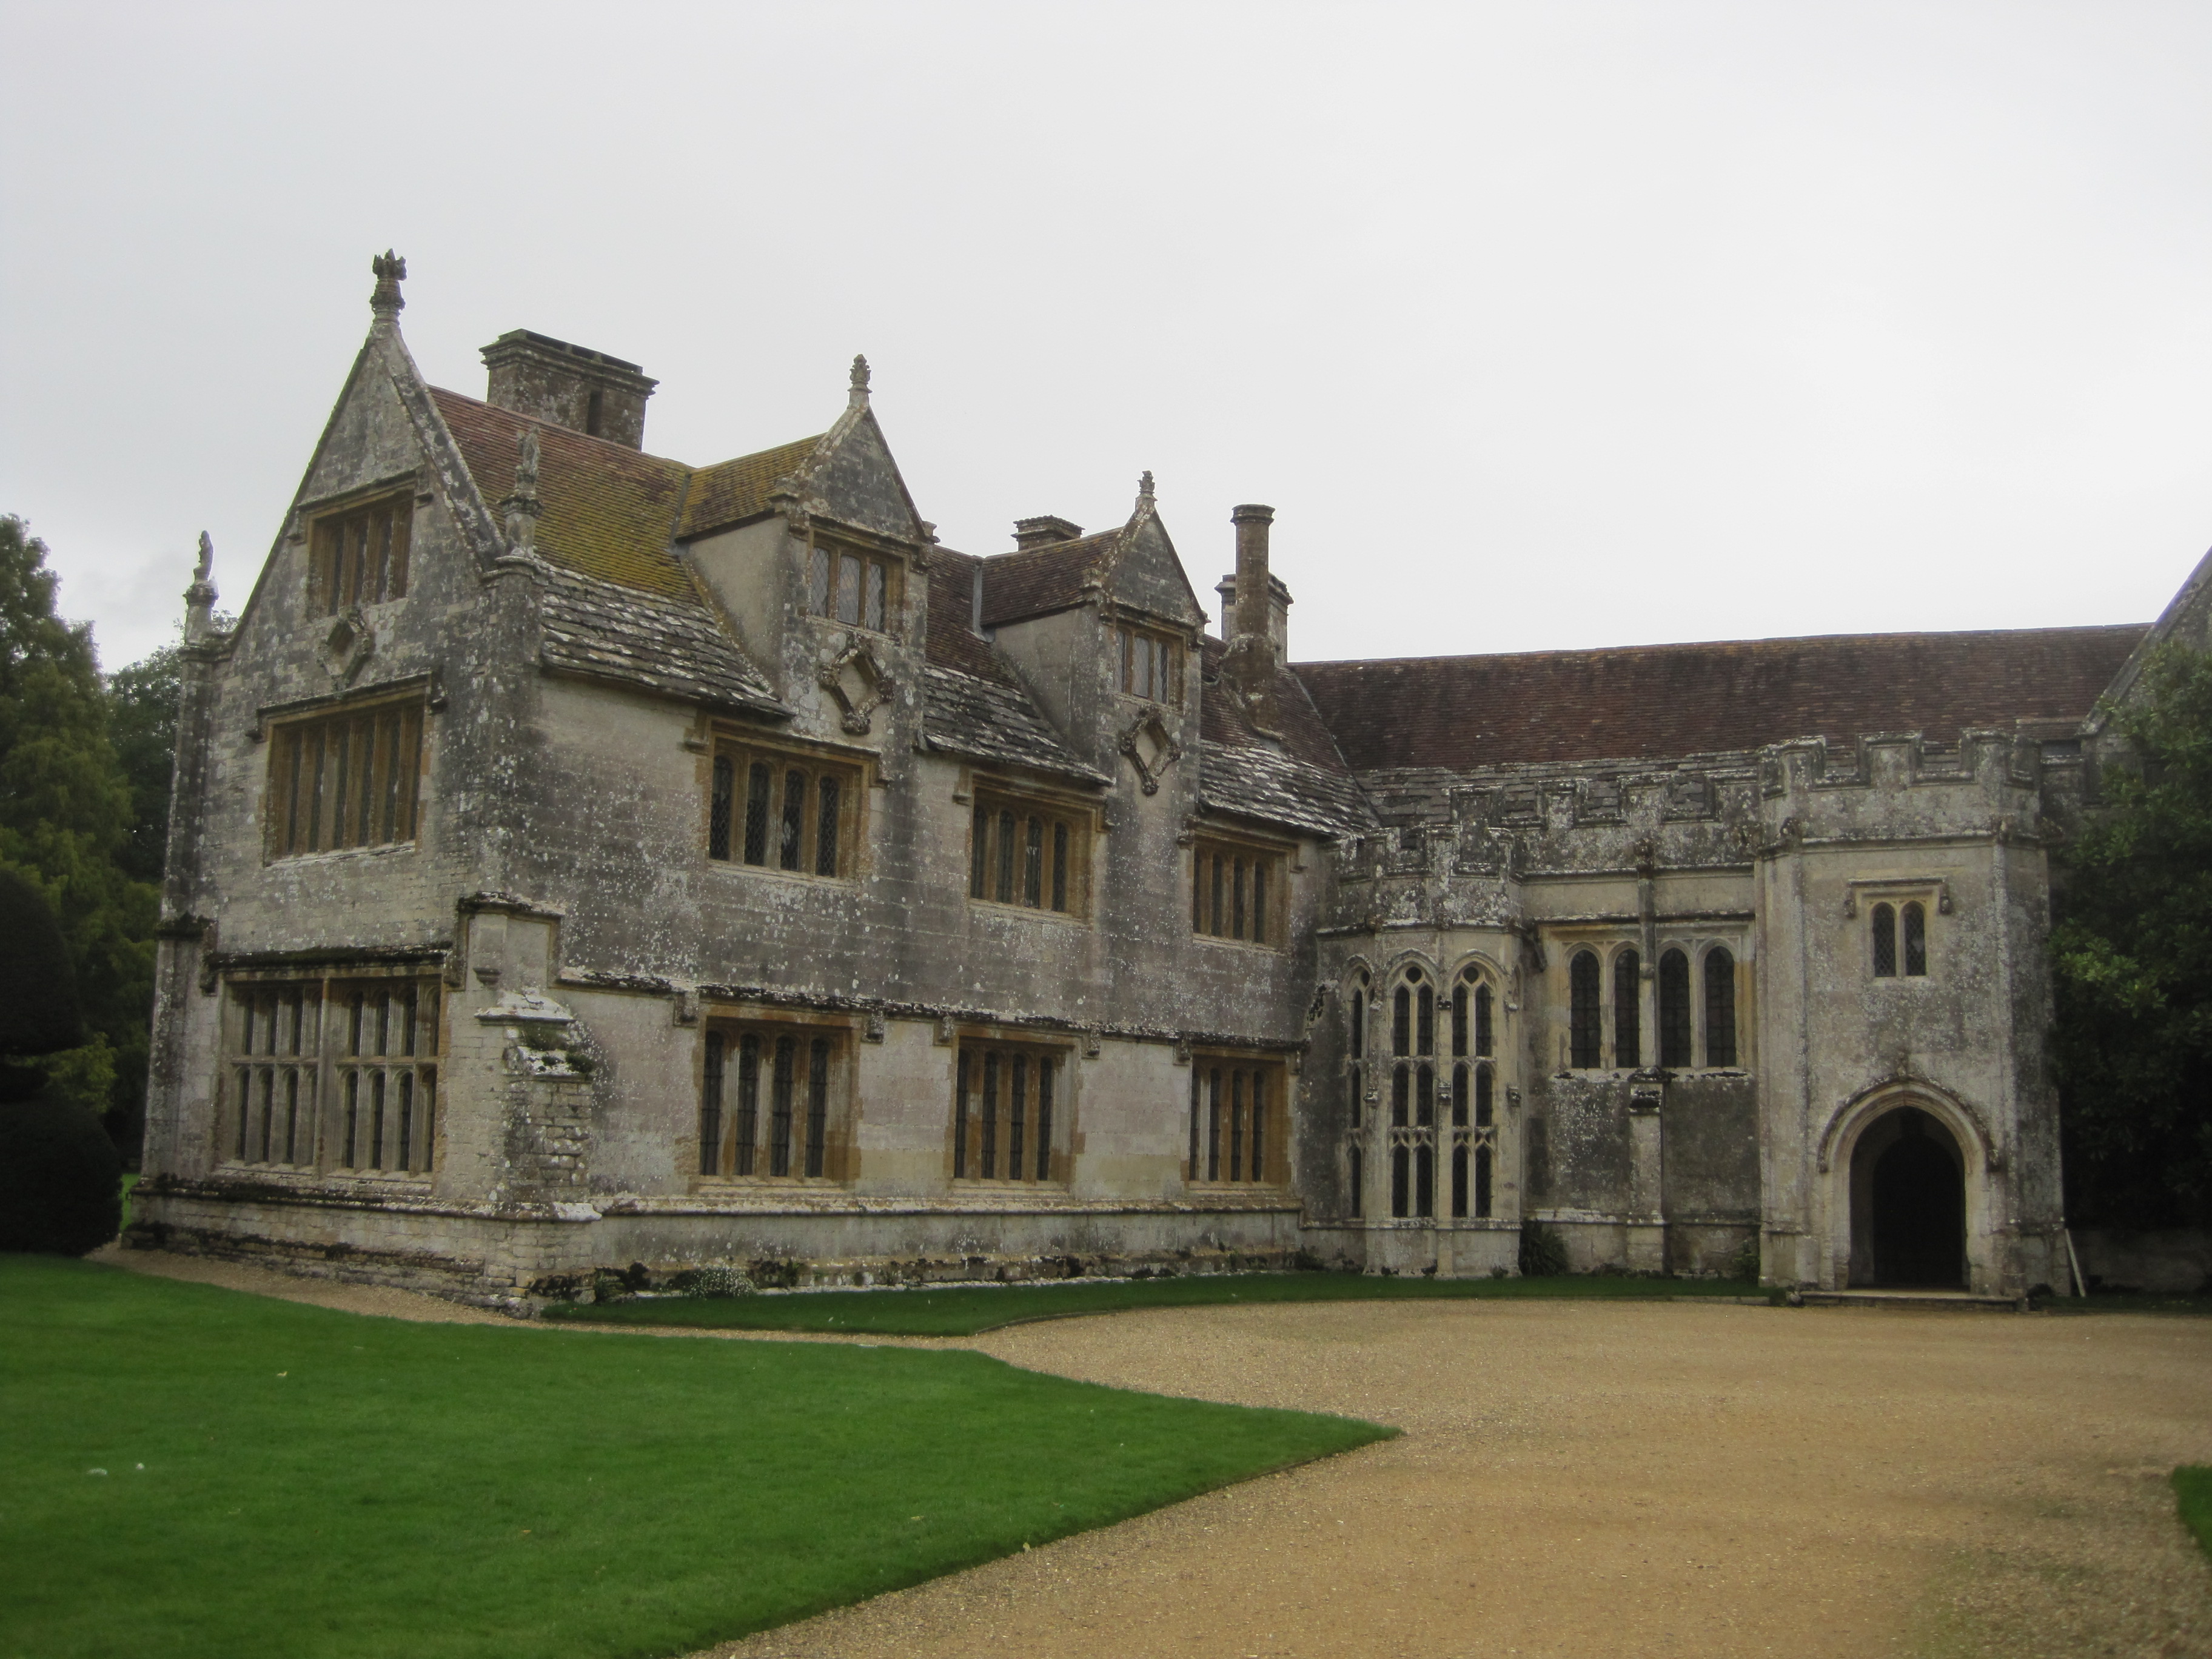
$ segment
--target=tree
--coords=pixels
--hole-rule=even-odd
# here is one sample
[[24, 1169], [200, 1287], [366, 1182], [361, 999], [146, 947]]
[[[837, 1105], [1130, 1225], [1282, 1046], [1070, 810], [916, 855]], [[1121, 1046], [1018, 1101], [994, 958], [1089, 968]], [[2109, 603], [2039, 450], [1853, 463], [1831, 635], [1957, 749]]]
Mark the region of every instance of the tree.
[[132, 880], [159, 884], [163, 874], [176, 744], [182, 661], [181, 646], [172, 644], [106, 677], [111, 739], [131, 796], [131, 821], [119, 863]]
[[2105, 767], [2102, 784], [2109, 805], [2063, 855], [2063, 918], [2052, 938], [2057, 1014], [2054, 1053], [2060, 1085], [2069, 1212], [2081, 1220], [2141, 1227], [2212, 1224], [2212, 654], [2168, 646], [2147, 663], [2141, 698], [2113, 712], [2113, 726], [2130, 742], [2135, 764]]
[[46, 567], [46, 548], [15, 517], [0, 515], [0, 868], [22, 874], [55, 909], [91, 1036], [90, 1042], [52, 1061], [50, 1092], [72, 1097], [103, 1116], [119, 1140], [133, 1145], [143, 1115], [158, 893], [124, 869], [134, 814], [131, 793], [110, 738], [106, 690], [100, 682], [89, 625], [70, 625], [55, 614], [56, 575]]
[[0, 957], [0, 1250], [82, 1255], [114, 1237], [119, 1219], [121, 1164], [113, 1144], [93, 1114], [60, 1097], [40, 1060], [78, 1047], [84, 1038], [70, 957], [52, 908], [33, 884], [17, 872], [0, 871], [0, 936], [8, 945]]

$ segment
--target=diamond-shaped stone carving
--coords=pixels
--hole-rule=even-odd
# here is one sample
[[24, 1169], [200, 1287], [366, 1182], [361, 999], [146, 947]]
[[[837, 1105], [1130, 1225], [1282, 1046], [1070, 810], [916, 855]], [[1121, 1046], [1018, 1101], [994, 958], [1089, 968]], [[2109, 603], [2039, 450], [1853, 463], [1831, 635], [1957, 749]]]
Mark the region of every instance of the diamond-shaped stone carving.
[[895, 683], [878, 661], [866, 641], [849, 637], [844, 649], [820, 669], [819, 682], [840, 705], [842, 730], [853, 735], [866, 734], [871, 727], [872, 710], [888, 702]]
[[1123, 735], [1119, 744], [1120, 751], [1131, 758], [1139, 775], [1143, 793], [1148, 795], [1158, 793], [1160, 780], [1168, 768], [1180, 759], [1182, 752], [1157, 709], [1143, 714]]
[[352, 681], [376, 648], [374, 633], [360, 607], [356, 605], [335, 619], [318, 647], [318, 657], [329, 673], [341, 684]]

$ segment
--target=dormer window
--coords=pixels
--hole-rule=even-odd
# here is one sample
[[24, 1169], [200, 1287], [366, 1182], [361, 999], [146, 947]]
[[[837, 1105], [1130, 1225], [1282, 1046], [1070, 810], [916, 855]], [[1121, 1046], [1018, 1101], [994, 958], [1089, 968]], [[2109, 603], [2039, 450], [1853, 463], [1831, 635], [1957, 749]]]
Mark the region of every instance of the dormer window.
[[1124, 625], [1115, 629], [1120, 664], [1120, 687], [1125, 694], [1158, 702], [1171, 703], [1179, 701], [1181, 690], [1179, 666], [1182, 651], [1179, 641], [1165, 632]]
[[402, 492], [315, 520], [311, 531], [313, 603], [325, 615], [336, 615], [356, 605], [370, 605], [404, 598], [407, 591], [412, 507], [411, 494]]
[[809, 554], [807, 605], [809, 614], [852, 626], [886, 634], [898, 605], [899, 560], [817, 541]]

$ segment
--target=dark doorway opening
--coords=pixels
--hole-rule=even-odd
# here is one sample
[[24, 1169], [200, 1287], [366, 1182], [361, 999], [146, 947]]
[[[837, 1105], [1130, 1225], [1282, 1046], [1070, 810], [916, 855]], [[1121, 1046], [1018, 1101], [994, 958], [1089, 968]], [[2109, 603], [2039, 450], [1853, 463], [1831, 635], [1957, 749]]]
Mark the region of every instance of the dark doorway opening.
[[1962, 1160], [1955, 1139], [1942, 1123], [1919, 1109], [1908, 1107], [1895, 1111], [1879, 1127], [1887, 1133], [1870, 1133], [1862, 1144], [1861, 1157], [1872, 1157], [1867, 1207], [1873, 1284], [1883, 1287], [1960, 1289], [1965, 1285], [1965, 1200]]

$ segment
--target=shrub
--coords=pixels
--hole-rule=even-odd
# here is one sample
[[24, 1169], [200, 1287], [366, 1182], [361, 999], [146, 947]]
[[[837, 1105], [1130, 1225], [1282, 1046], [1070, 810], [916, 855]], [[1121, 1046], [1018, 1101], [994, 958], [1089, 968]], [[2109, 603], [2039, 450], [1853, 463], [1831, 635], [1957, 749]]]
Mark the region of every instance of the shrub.
[[1730, 1277], [1751, 1283], [1757, 1283], [1760, 1275], [1760, 1249], [1759, 1237], [1755, 1235], [1741, 1243], [1732, 1258]]
[[738, 1297], [752, 1294], [755, 1288], [750, 1280], [733, 1268], [719, 1266], [709, 1266], [684, 1270], [674, 1276], [671, 1282], [672, 1287], [684, 1296], [693, 1297]]
[[1561, 1276], [1569, 1271], [1569, 1260], [1565, 1241], [1556, 1230], [1540, 1222], [1524, 1222], [1521, 1231], [1519, 1267], [1522, 1275], [1528, 1277]]
[[80, 1256], [116, 1237], [120, 1221], [121, 1160], [104, 1127], [89, 1112], [59, 1101], [41, 1097], [0, 1104], [0, 1250]]

